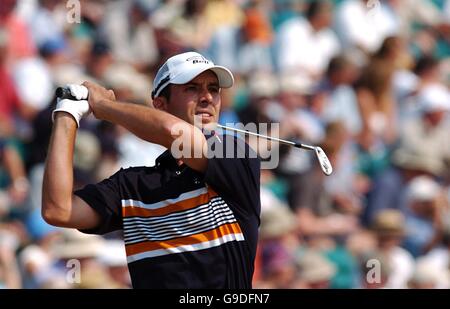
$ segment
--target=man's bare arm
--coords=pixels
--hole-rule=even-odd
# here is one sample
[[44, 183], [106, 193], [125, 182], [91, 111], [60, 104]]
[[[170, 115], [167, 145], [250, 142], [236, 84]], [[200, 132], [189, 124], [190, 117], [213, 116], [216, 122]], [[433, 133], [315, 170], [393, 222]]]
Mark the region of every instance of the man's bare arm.
[[[94, 114], [97, 118], [121, 125], [140, 138], [150, 142], [159, 144], [171, 150], [173, 142], [177, 140], [178, 144], [184, 153], [191, 155], [180, 158], [193, 169], [201, 172], [205, 171], [207, 166], [207, 159], [204, 155], [203, 151], [206, 146], [206, 139], [200, 129], [166, 112], [147, 106], [117, 102], [111, 93], [100, 87], [91, 83], [83, 83], [89, 90], [89, 103]], [[194, 158], [194, 152], [201, 155]]]
[[56, 114], [44, 173], [42, 199], [42, 215], [46, 222], [56, 226], [83, 229], [88, 229], [96, 227], [100, 222], [100, 217], [92, 208], [79, 198], [73, 195], [73, 156], [75, 139], [77, 127], [73, 118], [67, 113], [60, 112]]

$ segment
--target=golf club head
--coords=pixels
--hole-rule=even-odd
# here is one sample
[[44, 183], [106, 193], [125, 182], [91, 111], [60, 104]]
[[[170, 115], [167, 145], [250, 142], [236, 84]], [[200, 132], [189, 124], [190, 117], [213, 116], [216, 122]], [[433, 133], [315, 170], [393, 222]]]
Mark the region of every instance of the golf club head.
[[332, 166], [327, 156], [321, 147], [315, 147], [315, 152], [319, 162], [322, 170], [327, 176], [331, 175], [332, 171], [333, 171]]

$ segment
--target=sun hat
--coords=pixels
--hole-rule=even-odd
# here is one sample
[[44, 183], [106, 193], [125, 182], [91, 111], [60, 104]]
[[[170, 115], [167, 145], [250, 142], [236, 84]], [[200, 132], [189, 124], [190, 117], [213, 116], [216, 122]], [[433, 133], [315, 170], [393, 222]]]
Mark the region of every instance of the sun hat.
[[403, 214], [399, 211], [394, 209], [383, 209], [377, 213], [372, 224], [372, 229], [377, 235], [386, 236], [397, 236], [402, 237], [405, 233], [405, 218]]

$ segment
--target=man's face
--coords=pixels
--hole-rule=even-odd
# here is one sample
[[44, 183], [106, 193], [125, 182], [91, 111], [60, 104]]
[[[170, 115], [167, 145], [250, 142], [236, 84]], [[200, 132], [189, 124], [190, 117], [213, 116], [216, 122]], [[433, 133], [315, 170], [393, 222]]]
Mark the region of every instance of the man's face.
[[166, 111], [186, 121], [191, 124], [198, 123], [202, 125], [218, 121], [221, 104], [220, 89], [217, 76], [213, 72], [208, 70], [202, 73], [186, 84], [180, 85], [171, 84], [170, 100], [166, 106], [167, 110]]

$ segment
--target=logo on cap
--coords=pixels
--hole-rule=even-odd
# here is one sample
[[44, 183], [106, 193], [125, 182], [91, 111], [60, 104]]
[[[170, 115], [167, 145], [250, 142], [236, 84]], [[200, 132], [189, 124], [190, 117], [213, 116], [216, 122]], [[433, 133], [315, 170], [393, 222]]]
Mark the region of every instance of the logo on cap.
[[198, 55], [198, 56], [189, 57], [189, 58], [185, 60], [188, 61], [192, 61], [193, 65], [194, 64], [200, 63], [209, 64], [209, 61], [205, 58], [202, 56]]

